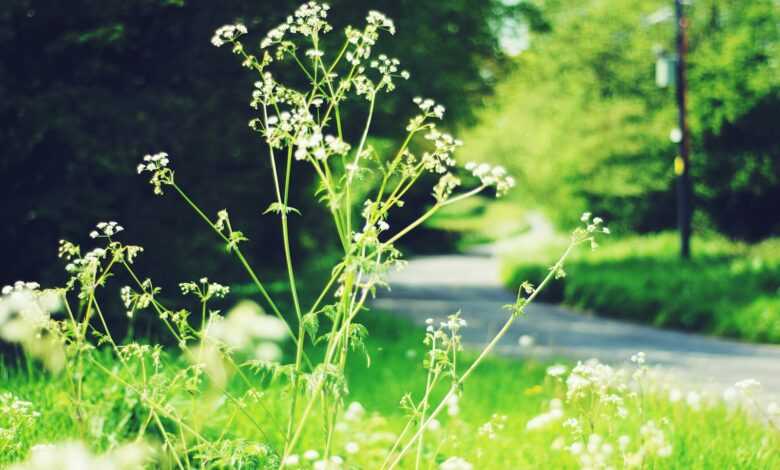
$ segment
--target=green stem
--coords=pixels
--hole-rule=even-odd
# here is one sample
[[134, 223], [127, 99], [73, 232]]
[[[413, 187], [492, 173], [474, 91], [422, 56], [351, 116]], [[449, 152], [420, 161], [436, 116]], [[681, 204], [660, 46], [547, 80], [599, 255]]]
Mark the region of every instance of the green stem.
[[537, 288], [527, 299], [523, 299], [519, 292], [519, 295], [512, 312], [501, 329], [485, 347], [476, 359], [458, 380], [454, 382], [450, 389], [424, 423], [412, 437], [393, 461], [387, 469], [390, 470], [397, 466], [403, 457], [421, 436], [423, 431], [429, 424], [443, 409], [446, 405], [447, 401], [460, 389], [466, 380], [494, 348], [503, 337], [507, 333], [514, 322], [522, 313], [526, 305], [532, 302], [538, 295], [555, 276], [574, 247], [578, 242], [572, 241], [558, 261], [550, 270], [547, 275]]

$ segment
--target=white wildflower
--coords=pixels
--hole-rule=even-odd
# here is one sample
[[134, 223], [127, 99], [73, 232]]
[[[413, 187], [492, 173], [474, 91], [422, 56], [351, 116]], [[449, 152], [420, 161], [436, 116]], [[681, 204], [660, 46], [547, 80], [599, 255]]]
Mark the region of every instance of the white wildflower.
[[534, 338], [532, 336], [528, 335], [521, 335], [518, 340], [518, 343], [521, 347], [526, 348], [534, 346], [535, 342]]
[[344, 414], [344, 418], [348, 421], [358, 421], [362, 419], [365, 414], [365, 410], [363, 406], [358, 402], [351, 402], [347, 407]]
[[686, 402], [689, 407], [694, 410], [697, 411], [701, 408], [701, 395], [694, 391], [692, 391], [687, 394], [686, 398]]
[[356, 454], [359, 450], [359, 446], [356, 442], [350, 441], [345, 444], [345, 451], [349, 454]]
[[216, 47], [220, 47], [227, 42], [233, 42], [240, 36], [248, 32], [246, 27], [242, 24], [231, 24], [229, 25], [224, 25], [217, 29], [211, 39], [211, 43]]
[[439, 465], [439, 470], [473, 470], [473, 465], [464, 459], [460, 457], [451, 457], [446, 460]]

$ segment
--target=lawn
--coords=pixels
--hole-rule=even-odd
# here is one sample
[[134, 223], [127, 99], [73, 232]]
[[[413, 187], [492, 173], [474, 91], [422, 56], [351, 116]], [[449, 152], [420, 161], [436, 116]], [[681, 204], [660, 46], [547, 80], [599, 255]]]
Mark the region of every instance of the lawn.
[[[575, 253], [566, 266], [567, 276], [554, 282], [541, 295], [540, 299], [551, 302], [560, 302], [608, 316], [665, 327], [732, 337], [750, 341], [780, 343], [780, 240], [772, 239], [753, 245], [733, 242], [719, 236], [693, 237], [693, 258], [685, 262], [678, 257], [678, 239], [674, 233], [655, 234], [603, 240], [603, 246], [591, 253], [585, 250]], [[515, 287], [527, 279], [535, 279], [547, 271], [545, 255], [560, 248], [553, 244], [532, 253], [513, 253], [504, 259], [503, 278], [508, 286]]]
[[[602, 468], [613, 467], [709, 469], [714, 468], [772, 469], [780, 467], [780, 434], [771, 427], [749, 418], [745, 412], [706, 395], [689, 395], [646, 377], [644, 366], [629, 363], [627, 374], [599, 365], [583, 365], [574, 372], [555, 377], [558, 372], [548, 364], [494, 357], [485, 361], [466, 385], [460, 398], [425, 436], [420, 468], [465, 469], [458, 456], [477, 468]], [[104, 369], [91, 367], [84, 383], [84, 419], [76, 420], [69, 381], [65, 374], [51, 375], [32, 363], [0, 369], [0, 393], [7, 393], [0, 421], [0, 464], [5, 465], [26, 457], [34, 444], [81, 440], [88, 443], [92, 451], [99, 452], [141, 436], [150, 409], [129, 384], [137, 384], [142, 371], [122, 366], [105, 350], [94, 353]], [[368, 367], [362, 354], [354, 354], [348, 370], [349, 393], [334, 438], [333, 450], [345, 463], [337, 468], [379, 469], [387, 450], [408, 419], [399, 404], [405, 393], [420, 394], [425, 387], [423, 330], [384, 314], [370, 313], [372, 331], [379, 332], [366, 342], [372, 365]], [[244, 371], [250, 383], [259, 384], [260, 393], [247, 393], [247, 386], [235, 375], [228, 384], [229, 395], [243, 402], [246, 415], [225, 398], [227, 394], [207, 392], [198, 398], [179, 392], [154, 397], [186, 417], [188, 424], [216, 445], [190, 445], [188, 455], [178, 455], [182, 466], [221, 468], [272, 468], [282, 426], [286, 412], [284, 379], [271, 380], [267, 375]], [[303, 456], [322, 452], [322, 421], [320, 416], [307, 428], [297, 451], [298, 464], [289, 468], [319, 468]], [[168, 350], [161, 355], [161, 380], [174, 380], [186, 362], [177, 354]], [[178, 449], [176, 438], [193, 439], [169, 420], [162, 418], [159, 428], [168, 431], [172, 449]], [[157, 427], [147, 426], [144, 439], [157, 447], [163, 440]], [[158, 452], [154, 468], [177, 468], [176, 460]], [[400, 468], [415, 468], [413, 455], [406, 457]], [[475, 355], [466, 351], [462, 363], [468, 363]], [[11, 405], [13, 400], [29, 401], [31, 405]], [[564, 363], [556, 368], [570, 370], [573, 365]], [[121, 381], [109, 380], [109, 373], [121, 377]], [[27, 406], [29, 419], [21, 419]]]

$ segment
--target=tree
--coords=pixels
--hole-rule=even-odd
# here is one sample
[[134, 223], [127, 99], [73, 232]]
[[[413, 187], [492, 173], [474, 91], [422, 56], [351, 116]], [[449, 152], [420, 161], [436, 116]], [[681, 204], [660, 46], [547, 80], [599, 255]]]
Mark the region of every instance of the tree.
[[[623, 2], [559, 0], [545, 3], [544, 15], [552, 24], [552, 32], [533, 36], [530, 49], [518, 56], [516, 71], [503, 82], [481, 118], [482, 124], [466, 137], [466, 153], [494, 159], [496, 155], [519, 173], [529, 196], [561, 221], [572, 221], [584, 209], [609, 215], [613, 226], [643, 231], [674, 227], [673, 161], [677, 148], [668, 135], [676, 125], [673, 88], [658, 89], [653, 80], [654, 50], [672, 49], [674, 35], [672, 22], [650, 26], [644, 18], [671, 2], [630, 0]], [[780, 87], [778, 9], [772, 0], [723, 2], [699, 0], [690, 6], [689, 107], [693, 140], [692, 167], [699, 220], [735, 236], [753, 239], [779, 232], [780, 214], [771, 209], [771, 201], [777, 201], [779, 153], [775, 136], [780, 133], [776, 119]]]
[[[162, 282], [175, 282], [207, 265], [227, 283], [239, 276], [220, 253], [222, 248], [209, 233], [199, 230], [201, 223], [170, 199], [154, 198], [133, 170], [143, 154], [165, 150], [178, 162], [177, 179], [190, 188], [212, 215], [225, 204], [256, 247], [278, 246], [278, 227], [259, 213], [272, 200], [269, 188], [256, 184], [269, 169], [261, 141], [245, 126], [252, 114], [248, 106], [253, 77], [208, 43], [213, 30], [223, 24], [241, 20], [250, 30], [250, 43], [257, 44], [268, 29], [278, 24], [299, 1], [187, 0], [90, 1], [10, 0], [0, 12], [0, 139], [2, 146], [0, 198], [6, 222], [0, 229], [3, 251], [2, 280], [52, 278], [58, 238], [82, 239], [96, 221], [116, 218], [128, 228], [127, 237], [147, 248], [145, 259], [171, 266]], [[385, 52], [398, 57], [418, 80], [414, 86], [408, 85], [378, 110], [377, 134], [396, 134], [411, 111], [411, 96], [425, 93], [448, 105], [453, 122], [469, 119], [471, 106], [490, 91], [493, 83], [484, 70], [499, 70], [504, 59], [497, 45], [497, 22], [508, 16], [533, 13], [529, 6], [508, 7], [499, 1], [466, 0], [440, 1], [384, 0], [367, 3], [357, 0], [332, 1], [333, 20], [337, 27], [363, 17], [371, 7], [395, 17], [400, 35]], [[321, 253], [329, 247], [334, 235], [317, 230], [320, 208], [300, 205], [304, 199], [292, 194], [292, 204], [305, 214], [292, 222], [308, 228], [295, 247], [299, 260], [307, 253]], [[261, 267], [260, 252], [248, 252]]]

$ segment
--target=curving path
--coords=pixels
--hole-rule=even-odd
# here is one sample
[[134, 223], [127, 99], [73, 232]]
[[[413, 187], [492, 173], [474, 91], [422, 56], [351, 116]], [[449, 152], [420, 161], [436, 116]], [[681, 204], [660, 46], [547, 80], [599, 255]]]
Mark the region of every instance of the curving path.
[[[753, 378], [762, 383], [762, 400], [780, 399], [780, 346], [754, 345], [722, 339], [659, 329], [578, 313], [564, 307], [550, 304], [536, 303], [528, 306], [524, 317], [515, 322], [510, 332], [499, 344], [496, 351], [501, 354], [528, 356], [550, 359], [560, 358], [579, 359], [597, 358], [603, 362], [618, 365], [625, 363], [630, 356], [638, 351], [645, 351], [649, 363], [685, 387], [694, 387], [719, 393], [739, 380]], [[469, 325], [463, 332], [464, 343], [475, 348], [484, 345], [503, 324], [507, 315], [502, 306], [514, 302], [514, 294], [503, 288], [498, 276], [499, 264], [496, 247], [469, 254], [418, 257], [411, 260], [404, 269], [390, 275], [391, 290], [383, 292], [373, 303], [374, 308], [390, 311], [407, 317], [420, 324], [430, 317], [441, 319], [459, 310]], [[535, 226], [532, 220], [532, 230], [514, 243], [532, 242], [534, 238], [551, 234], [541, 221]], [[531, 347], [519, 347], [518, 338], [522, 335], [531, 335], [536, 343]]]

